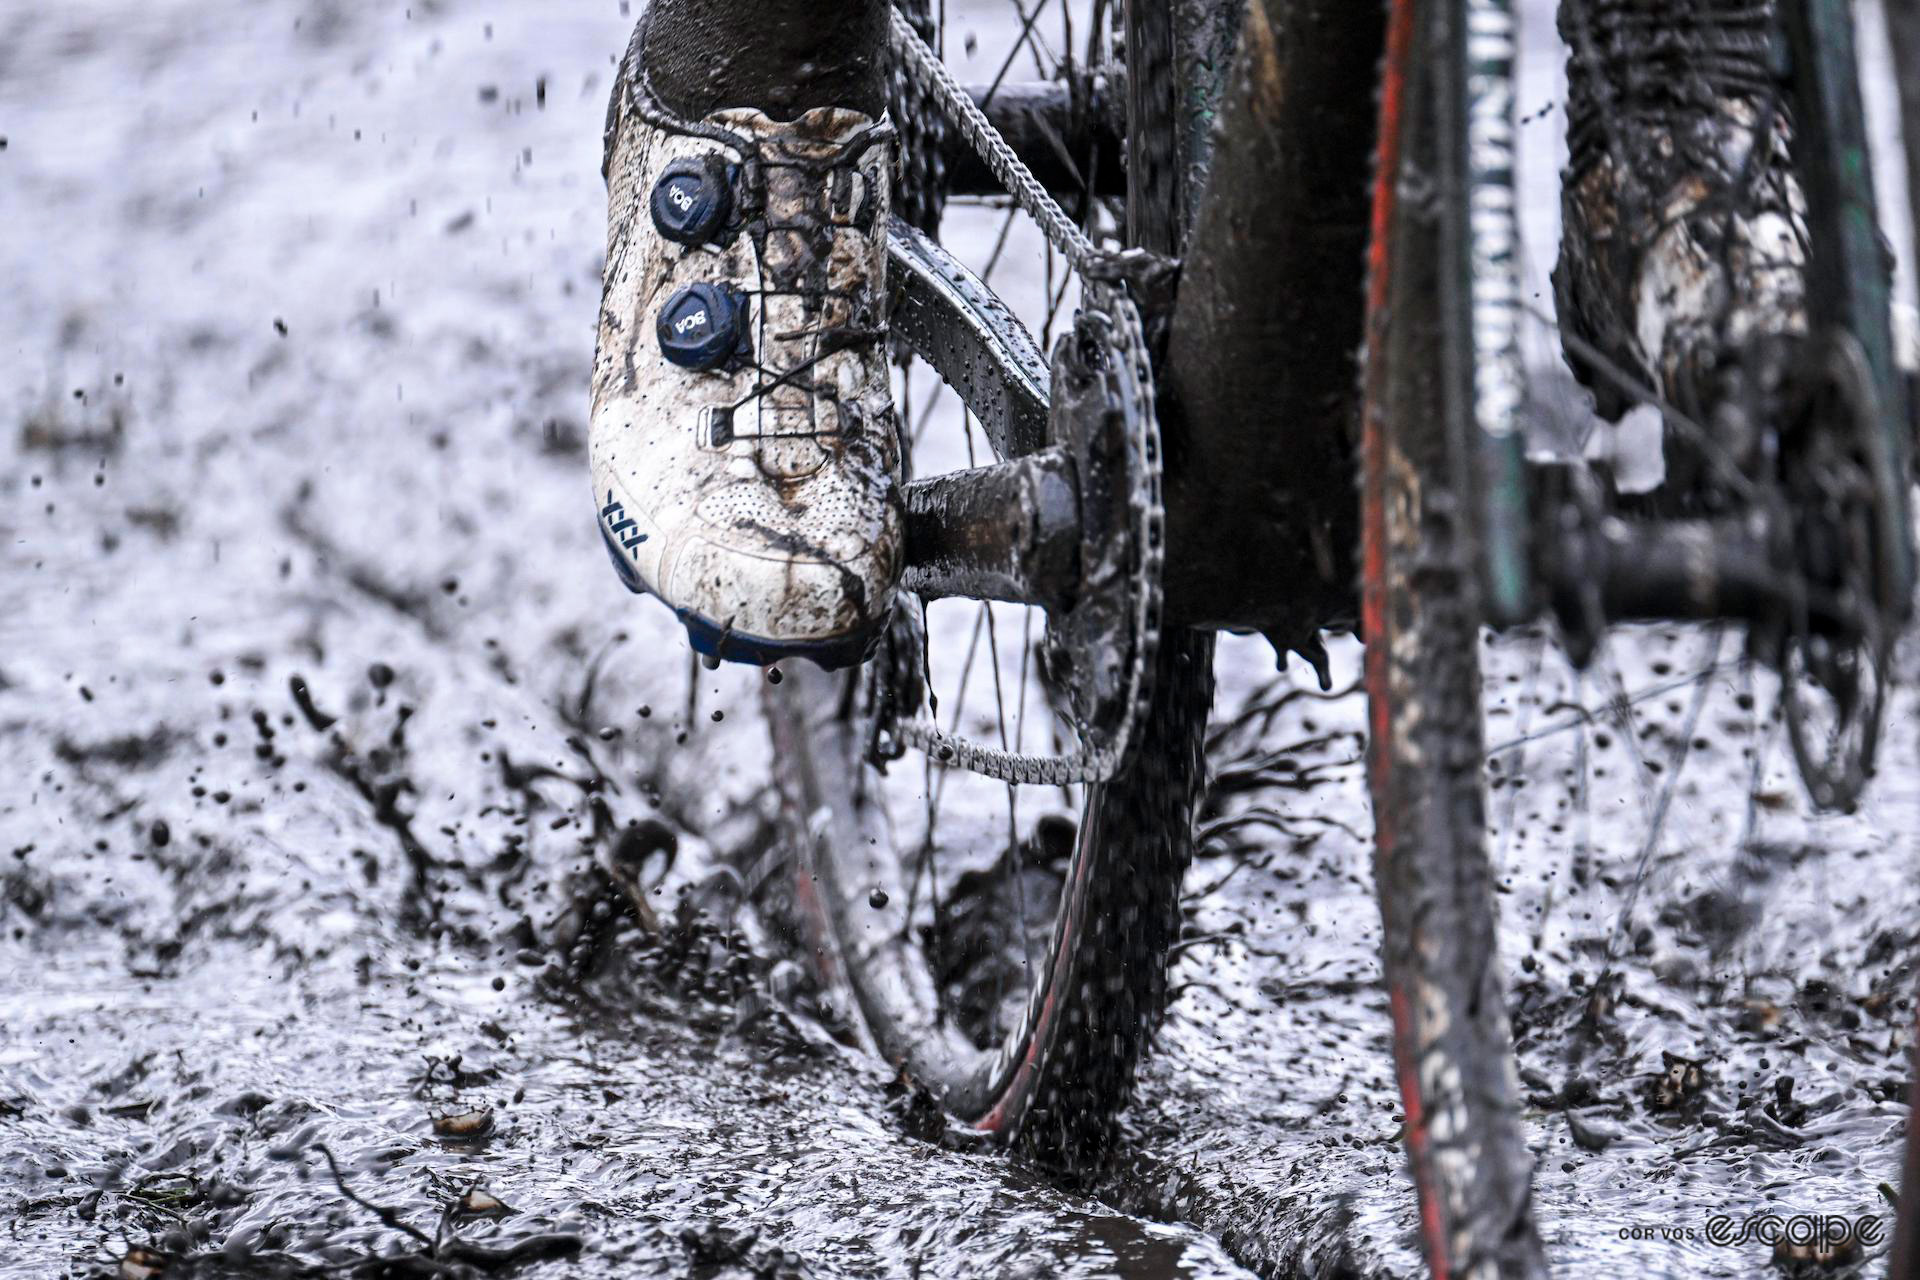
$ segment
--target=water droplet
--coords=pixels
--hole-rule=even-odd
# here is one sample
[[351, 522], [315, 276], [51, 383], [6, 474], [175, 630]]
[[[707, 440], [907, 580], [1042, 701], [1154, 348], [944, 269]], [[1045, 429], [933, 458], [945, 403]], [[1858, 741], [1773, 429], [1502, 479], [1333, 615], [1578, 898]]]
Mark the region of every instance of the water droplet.
[[889, 895], [882, 889], [876, 888], [871, 891], [868, 901], [871, 907], [877, 910], [885, 908], [889, 901]]

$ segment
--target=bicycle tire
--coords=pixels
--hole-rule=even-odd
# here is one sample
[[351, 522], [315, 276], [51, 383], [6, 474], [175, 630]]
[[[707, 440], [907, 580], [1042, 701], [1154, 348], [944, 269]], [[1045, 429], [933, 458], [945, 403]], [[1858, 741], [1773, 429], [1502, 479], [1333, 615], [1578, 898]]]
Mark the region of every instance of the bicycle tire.
[[1446, 349], [1461, 337], [1446, 301], [1444, 240], [1464, 189], [1442, 178], [1438, 77], [1430, 74], [1450, 7], [1395, 0], [1390, 11], [1370, 254], [1362, 434], [1362, 611], [1369, 724], [1368, 774], [1375, 819], [1375, 866], [1397, 1078], [1405, 1110], [1405, 1138], [1418, 1198], [1422, 1249], [1434, 1277], [1544, 1275], [1544, 1250], [1530, 1218], [1531, 1162], [1521, 1130], [1497, 947], [1494, 890], [1483, 812], [1479, 642], [1481, 592], [1463, 483], [1467, 440]]
[[[790, 850], [787, 872], [796, 920], [826, 986], [855, 988], [852, 998], [877, 1049], [965, 1125], [992, 1134], [1045, 1165], [1072, 1170], [1096, 1165], [1111, 1145], [1114, 1120], [1131, 1096], [1135, 1070], [1166, 1004], [1166, 957], [1180, 930], [1179, 891], [1191, 853], [1192, 812], [1202, 771], [1201, 746], [1211, 691], [1211, 637], [1195, 633], [1164, 641], [1151, 708], [1130, 764], [1108, 783], [1089, 787], [1037, 991], [1036, 1011], [992, 1054], [888, 1022], [885, 1011], [860, 1000], [857, 965], [887, 963], [883, 949], [861, 945], [870, 925], [861, 913], [859, 852], [884, 837], [885, 821], [862, 785], [868, 769], [859, 697], [846, 697], [851, 678], [797, 670], [768, 690], [767, 705]], [[917, 980], [918, 975], [867, 974], [867, 984]]]
[[[1112, 1143], [1116, 1117], [1131, 1097], [1135, 1072], [1167, 1003], [1167, 959], [1181, 928], [1180, 890], [1192, 853], [1193, 816], [1204, 776], [1204, 730], [1212, 696], [1212, 635], [1190, 632], [1163, 635], [1153, 660], [1151, 703], [1127, 762], [1110, 781], [1088, 786], [1047, 948], [1023, 1016], [997, 1047], [983, 1050], [948, 1028], [907, 1019], [880, 992], [925, 986], [911, 938], [877, 940], [864, 886], [872, 861], [862, 851], [891, 839], [864, 730], [871, 688], [857, 672], [842, 676], [792, 668], [765, 696], [788, 853], [784, 866], [789, 914], [821, 983], [855, 1008], [871, 1046], [933, 1095], [949, 1115], [1051, 1168], [1074, 1172], [1097, 1165]], [[1164, 154], [1172, 154], [1171, 94], [1163, 119], [1145, 120], [1136, 101], [1129, 104], [1130, 129], [1165, 139]], [[1129, 223], [1167, 226], [1158, 214]]]

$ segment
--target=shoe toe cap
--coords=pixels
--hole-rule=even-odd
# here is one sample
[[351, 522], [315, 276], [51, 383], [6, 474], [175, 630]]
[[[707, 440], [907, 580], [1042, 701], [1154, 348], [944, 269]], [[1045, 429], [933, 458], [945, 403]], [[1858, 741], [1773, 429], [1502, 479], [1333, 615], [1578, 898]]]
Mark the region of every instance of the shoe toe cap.
[[856, 633], [871, 627], [885, 615], [898, 574], [896, 557], [878, 545], [848, 559], [802, 558], [776, 546], [755, 552], [736, 540], [726, 544], [693, 533], [679, 547], [665, 595], [678, 608], [699, 614], [723, 628], [775, 641], [812, 642]]

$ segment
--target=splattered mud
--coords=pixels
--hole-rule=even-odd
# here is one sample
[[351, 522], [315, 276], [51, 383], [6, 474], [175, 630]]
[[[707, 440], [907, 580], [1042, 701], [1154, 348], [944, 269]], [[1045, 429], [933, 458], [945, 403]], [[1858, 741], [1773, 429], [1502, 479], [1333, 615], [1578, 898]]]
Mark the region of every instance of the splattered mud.
[[[1212, 811], [1193, 873], [1175, 1004], [1113, 1169], [1086, 1195], [904, 1117], [876, 1065], [832, 1043], [737, 903], [734, 864], [775, 837], [754, 672], [694, 672], [670, 621], [619, 592], [596, 543], [585, 486], [584, 407], [603, 231], [598, 146], [604, 97], [631, 18], [616, 0], [563, 5], [101, 2], [0, 13], [0, 257], [10, 288], [0, 345], [0, 1211], [0, 1276], [317, 1273], [742, 1276], [1412, 1274], [1411, 1223], [1378, 982], [1355, 696], [1289, 695], [1258, 644], [1224, 646]], [[1710, 1218], [1773, 1211], [1885, 1216], [1903, 1125], [1916, 896], [1915, 702], [1896, 699], [1878, 787], [1859, 816], [1809, 819], [1757, 674], [1749, 693], [1733, 639], [1684, 630], [1620, 636], [1613, 651], [1632, 720], [1524, 636], [1489, 651], [1489, 736], [1492, 762], [1508, 961], [1544, 1233], [1570, 1275], [1606, 1265], [1675, 1276], [1768, 1273], [1768, 1249], [1708, 1242]], [[1672, 747], [1693, 741], [1645, 887], [1616, 937], [1648, 803], [1674, 776]], [[1679, 679], [1713, 665], [1702, 700]]]

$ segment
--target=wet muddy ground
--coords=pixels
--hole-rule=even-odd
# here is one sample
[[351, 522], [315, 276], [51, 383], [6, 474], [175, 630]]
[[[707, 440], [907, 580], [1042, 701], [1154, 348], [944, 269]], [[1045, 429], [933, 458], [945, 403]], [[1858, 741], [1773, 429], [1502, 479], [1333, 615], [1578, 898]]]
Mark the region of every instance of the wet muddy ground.
[[[1193, 873], [1175, 1004], [1111, 1171], [1075, 1190], [904, 1121], [877, 1066], [828, 1040], [735, 903], [729, 864], [774, 838], [754, 671], [695, 672], [665, 612], [630, 602], [603, 563], [585, 490], [584, 406], [603, 229], [598, 128], [631, 17], [617, 0], [533, 7], [451, 1], [97, 4], [0, 12], [0, 265], [10, 288], [0, 327], [0, 827], [0, 1277], [137, 1273], [146, 1248], [183, 1275], [394, 1273], [747, 1276], [1410, 1274], [1412, 1220], [1376, 965], [1357, 699], [1274, 674], [1264, 645], [1223, 646], [1213, 819]], [[1905, 1123], [1920, 803], [1913, 697], [1894, 701], [1880, 782], [1859, 816], [1811, 818], [1734, 636], [1651, 630], [1623, 635], [1583, 683], [1528, 636], [1489, 649], [1488, 729], [1509, 972], [1543, 1229], [1568, 1274], [1766, 1275], [1770, 1249], [1707, 1240], [1714, 1214], [1880, 1215]], [[1691, 745], [1627, 923], [1644, 816]], [[595, 862], [625, 869], [662, 924], [653, 932]], [[1629, 719], [1605, 709], [1614, 677], [1637, 695]], [[1335, 647], [1337, 689], [1358, 669], [1352, 645]]]

